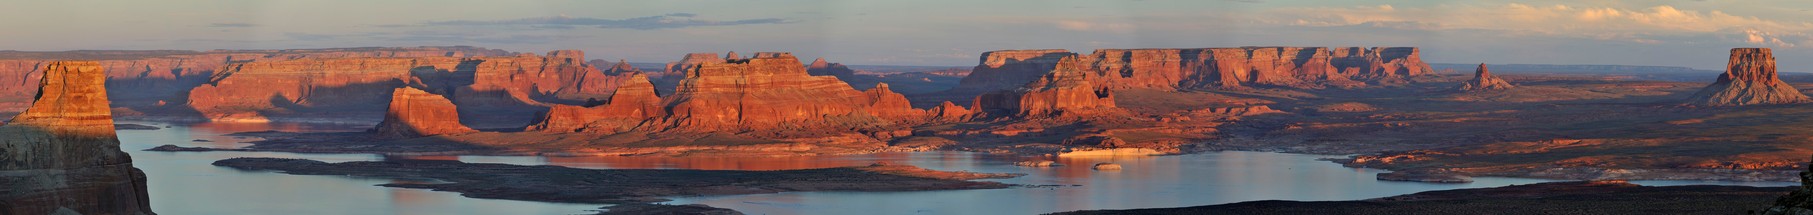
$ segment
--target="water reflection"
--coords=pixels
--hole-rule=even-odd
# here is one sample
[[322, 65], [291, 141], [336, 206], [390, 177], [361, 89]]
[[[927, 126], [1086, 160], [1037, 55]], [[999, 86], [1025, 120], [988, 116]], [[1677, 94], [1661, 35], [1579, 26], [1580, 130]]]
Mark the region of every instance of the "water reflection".
[[[879, 162], [903, 163], [939, 170], [1029, 174], [1024, 177], [995, 180], [1014, 184], [1063, 186], [982, 190], [903, 192], [812, 192], [710, 197], [678, 197], [673, 204], [702, 204], [730, 208], [752, 214], [1030, 214], [1089, 209], [1116, 209], [1189, 206], [1276, 199], [1310, 201], [1365, 199], [1433, 190], [1490, 187], [1541, 182], [1548, 180], [1486, 177], [1467, 184], [1442, 184], [1376, 181], [1373, 176], [1381, 170], [1355, 169], [1317, 160], [1325, 156], [1254, 152], [1225, 152], [1163, 157], [1051, 157], [1063, 167], [1013, 167], [1012, 162], [1033, 158], [954, 152], [893, 153], [862, 155], [802, 157], [706, 157], [686, 158], [656, 157], [419, 156], [339, 155], [249, 152], [146, 152], [137, 150], [165, 144], [188, 146], [237, 147], [250, 140], [219, 135], [252, 131], [360, 131], [356, 127], [242, 123], [181, 125], [159, 130], [120, 130], [123, 147], [134, 156], [136, 165], [148, 173], [154, 210], [168, 214], [572, 214], [595, 208], [599, 205], [563, 204], [465, 198], [456, 193], [371, 186], [388, 183], [427, 183], [418, 181], [323, 176], [298, 176], [266, 172], [235, 170], [208, 165], [215, 160], [237, 157], [305, 158], [333, 162], [402, 159], [453, 160], [476, 163], [503, 163], [525, 165], [559, 165], [579, 168], [622, 169], [783, 170], [867, 165]], [[1684, 181], [1638, 181], [1646, 185], [1722, 184], [1756, 186], [1786, 186], [1795, 184], [1780, 182], [1744, 183]], [[1090, 169], [1095, 163], [1120, 163], [1124, 170], [1100, 171]], [[191, 142], [194, 138], [212, 142]]]

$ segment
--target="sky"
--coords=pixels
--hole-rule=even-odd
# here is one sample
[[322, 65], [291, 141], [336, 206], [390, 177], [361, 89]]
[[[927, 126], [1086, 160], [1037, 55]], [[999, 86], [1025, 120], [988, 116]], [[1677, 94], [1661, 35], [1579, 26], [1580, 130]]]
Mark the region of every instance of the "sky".
[[186, 50], [466, 45], [538, 53], [561, 49], [584, 50], [593, 59], [626, 59], [633, 62], [671, 62], [690, 52], [791, 52], [803, 58], [821, 57], [844, 64], [965, 66], [977, 64], [979, 54], [988, 50], [1061, 48], [1085, 54], [1099, 48], [1187, 48], [1257, 46], [1421, 46], [1424, 60], [1439, 63], [1491, 63], [1660, 65], [1723, 69], [1730, 47], [1773, 47], [1783, 72], [1813, 72], [1813, 0], [1535, 0], [1517, 1], [1449, 0], [922, 0], [904, 1], [724, 0], [605, 1], [559, 0], [197, 0], [169, 1], [64, 0], [9, 2], [10, 11], [0, 14], [0, 49], [33, 51], [173, 49]]

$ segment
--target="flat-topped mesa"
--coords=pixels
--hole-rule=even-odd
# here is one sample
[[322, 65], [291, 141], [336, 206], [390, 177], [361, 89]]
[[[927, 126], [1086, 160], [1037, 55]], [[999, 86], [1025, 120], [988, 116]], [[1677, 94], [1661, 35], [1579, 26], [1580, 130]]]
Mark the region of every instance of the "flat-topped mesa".
[[970, 75], [964, 77], [953, 91], [968, 92], [989, 92], [999, 90], [1014, 89], [1051, 71], [1062, 58], [1075, 55], [1067, 50], [1059, 49], [1043, 49], [1039, 50], [1005, 50], [984, 52], [980, 57], [980, 63], [972, 69]]
[[627, 131], [638, 126], [643, 122], [661, 116], [664, 112], [661, 106], [661, 99], [656, 95], [654, 87], [646, 75], [638, 72], [629, 74], [606, 104], [588, 107], [569, 105], [555, 105], [534, 124], [525, 130], [555, 133], [574, 132], [615, 133]]
[[727, 60], [737, 60], [744, 59], [734, 51], [730, 51], [725, 55], [724, 59]]
[[386, 116], [371, 132], [377, 137], [399, 139], [454, 134], [472, 133], [477, 131], [461, 124], [457, 107], [450, 101], [444, 97], [411, 87], [403, 87], [394, 89]]
[[1073, 56], [1061, 58], [1054, 70], [1015, 90], [990, 93], [980, 96], [977, 105], [985, 111], [1000, 112], [1023, 117], [1058, 117], [1062, 118], [1085, 117], [1118, 112], [1111, 89], [1097, 86], [1083, 56]]
[[1458, 91], [1477, 91], [1504, 90], [1514, 88], [1514, 86], [1504, 80], [1491, 75], [1487, 66], [1488, 65], [1482, 63], [1477, 67], [1474, 78], [1464, 82], [1454, 89]]
[[0, 159], [0, 214], [153, 214], [149, 205], [144, 173], [132, 166], [130, 156], [119, 149], [120, 143], [115, 133], [105, 85], [107, 75], [99, 63], [91, 61], [47, 63], [40, 81], [39, 93], [30, 107], [0, 129]]
[[1731, 55], [1726, 72], [1721, 74], [1716, 82], [1697, 92], [1688, 99], [1687, 104], [1695, 106], [1738, 106], [1749, 105], [1806, 103], [1812, 101], [1804, 94], [1781, 80], [1777, 75], [1774, 58], [1770, 49], [1766, 48], [1735, 48], [1731, 50]]
[[[1087, 61], [1098, 85], [1115, 89], [1141, 88], [1146, 89], [1175, 90], [1255, 86], [1274, 86], [1300, 88], [1340, 87], [1363, 86], [1365, 82], [1386, 83], [1400, 82], [1409, 77], [1433, 73], [1432, 69], [1421, 60], [1417, 48], [1407, 47], [1359, 48], [1285, 47], [1240, 47], [1232, 48], [1154, 49], [1098, 49], [1088, 56]], [[1012, 89], [1016, 84], [1032, 81], [1053, 67], [1056, 59], [1070, 55], [1064, 50], [1008, 50], [987, 52], [972, 74], [964, 79], [956, 89]]]
[[812, 127], [835, 124], [851, 124], [847, 122], [831, 122], [830, 117], [850, 115], [859, 111], [870, 102], [865, 96], [834, 76], [809, 76], [801, 62], [790, 53], [764, 52], [744, 60], [703, 63], [697, 68], [685, 73], [685, 78], [679, 81], [675, 94], [663, 98], [668, 112], [665, 122], [673, 129], [731, 131], [765, 129], [781, 127]]
[[840, 63], [829, 63], [822, 57], [816, 59], [807, 66], [808, 73], [815, 76], [836, 76], [842, 78], [847, 78], [854, 75], [855, 71]]

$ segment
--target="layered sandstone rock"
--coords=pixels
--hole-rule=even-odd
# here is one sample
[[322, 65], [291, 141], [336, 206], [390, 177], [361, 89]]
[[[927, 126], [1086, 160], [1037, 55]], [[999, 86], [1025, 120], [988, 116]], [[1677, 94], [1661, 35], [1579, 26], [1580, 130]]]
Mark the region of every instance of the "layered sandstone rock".
[[1697, 92], [1688, 99], [1687, 104], [1697, 106], [1734, 106], [1768, 104], [1783, 104], [1806, 103], [1813, 100], [1793, 87], [1780, 80], [1776, 73], [1775, 60], [1770, 49], [1766, 48], [1733, 48], [1731, 52], [1731, 56], [1725, 73], [1721, 74], [1716, 82]]
[[410, 87], [401, 87], [393, 91], [388, 110], [383, 121], [371, 130], [376, 136], [386, 138], [410, 138], [441, 135], [471, 133], [476, 131], [460, 123], [459, 113], [453, 103], [449, 101], [445, 97]]
[[[156, 108], [158, 102], [184, 104], [189, 90], [208, 81], [211, 74], [217, 74], [223, 66], [234, 63], [277, 61], [304, 59], [350, 58], [379, 58], [508, 56], [514, 54], [508, 51], [470, 47], [409, 47], [405, 48], [356, 48], [260, 50], [170, 51], [78, 51], [56, 52], [24, 52], [0, 51], [0, 109], [21, 108], [30, 100], [45, 65], [52, 61], [62, 59], [89, 59], [98, 60], [99, 65], [106, 70], [111, 79], [108, 89], [113, 92], [111, 101], [117, 106]], [[173, 113], [152, 112], [152, 114], [181, 114]]]
[[603, 71], [607, 74], [612, 74], [614, 75], [632, 73], [640, 73], [640, 70], [632, 66], [624, 60], [622, 59]]
[[0, 159], [0, 214], [152, 214], [149, 204], [144, 173], [132, 166], [130, 156], [120, 150], [105, 88], [106, 74], [99, 62], [85, 61], [81, 62], [51, 62], [46, 64], [36, 99], [28, 109], [0, 128]]
[[1017, 89], [1009, 91], [1001, 91], [982, 95], [978, 100], [976, 106], [986, 111], [1002, 112], [1016, 116], [1029, 117], [1064, 116], [1089, 116], [1118, 111], [1111, 90], [1097, 85], [1088, 69], [1088, 64], [1082, 56], [1070, 56], [1061, 59], [1054, 70], [1031, 82]]
[[648, 77], [640, 73], [631, 73], [626, 80], [605, 104], [590, 107], [569, 105], [555, 105], [535, 123], [525, 130], [559, 133], [564, 132], [578, 132], [613, 133], [622, 132], [636, 127], [648, 120], [661, 116], [664, 112], [661, 106], [662, 103]]
[[669, 115], [665, 121], [672, 128], [695, 130], [735, 131], [773, 129], [783, 127], [812, 127], [822, 125], [844, 123], [832, 122], [830, 118], [858, 113], [869, 103], [867, 97], [833, 76], [812, 76], [806, 73], [804, 66], [790, 53], [756, 53], [749, 59], [719, 62], [706, 62], [685, 73], [674, 94], [663, 99]]
[[816, 59], [807, 66], [807, 70], [810, 75], [819, 76], [836, 76], [840, 78], [850, 78], [855, 75], [855, 71], [840, 63], [829, 63], [822, 57]]
[[[1385, 83], [1401, 82], [1408, 77], [1433, 73], [1433, 69], [1420, 59], [1420, 51], [1414, 47], [1340, 48], [1302, 47], [1243, 47], [1237, 48], [1159, 49], [1097, 49], [1085, 59], [1100, 86], [1121, 89], [1133, 88], [1170, 90], [1254, 86], [1275, 86], [1305, 88], [1361, 86], [1366, 82]], [[981, 64], [951, 92], [967, 92], [1009, 89], [1037, 78], [1056, 66], [1056, 60], [1074, 54], [1064, 50], [1004, 50], [984, 53]]]
[[382, 94], [413, 80], [422, 82], [427, 91], [446, 95], [464, 111], [488, 113], [501, 116], [519, 116], [525, 121], [547, 104], [582, 104], [587, 101], [604, 99], [615, 89], [619, 78], [604, 74], [589, 64], [581, 63], [583, 53], [570, 51], [551, 51], [547, 57], [526, 54], [507, 57], [484, 57], [332, 58], [250, 62], [230, 64], [187, 94], [187, 105], [203, 117], [215, 121], [267, 121], [275, 117], [316, 117], [329, 114], [361, 118], [382, 113], [384, 102], [390, 99]]
[[931, 120], [945, 122], [957, 122], [970, 120], [974, 116], [976, 111], [955, 104], [949, 101], [945, 101], [927, 111]]
[[892, 91], [887, 83], [881, 83], [863, 92], [863, 93], [868, 102], [865, 108], [870, 115], [898, 122], [905, 122], [918, 121], [924, 119], [928, 113], [924, 110], [912, 108], [909, 100], [903, 95]]
[[1486, 65], [1487, 64], [1480, 64], [1477, 68], [1473, 79], [1463, 82], [1461, 85], [1456, 87], [1455, 90], [1462, 91], [1477, 91], [1500, 90], [1510, 89], [1514, 87], [1510, 83], [1491, 75]]

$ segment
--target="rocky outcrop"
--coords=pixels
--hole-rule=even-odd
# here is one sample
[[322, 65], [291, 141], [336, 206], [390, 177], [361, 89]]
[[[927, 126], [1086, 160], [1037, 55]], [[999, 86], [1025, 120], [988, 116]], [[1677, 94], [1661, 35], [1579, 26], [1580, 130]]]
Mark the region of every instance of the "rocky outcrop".
[[967, 121], [974, 117], [976, 111], [955, 104], [949, 101], [945, 101], [927, 111], [931, 120], [943, 122], [954, 122]]
[[195, 112], [212, 121], [268, 121], [273, 118], [288, 117], [306, 118], [332, 115], [370, 119], [377, 118], [388, 98], [382, 93], [402, 86], [407, 82], [422, 82], [425, 91], [446, 95], [466, 113], [484, 112], [488, 116], [514, 116], [526, 121], [548, 104], [583, 104], [588, 101], [605, 99], [616, 87], [618, 78], [604, 74], [591, 65], [582, 63], [583, 53], [569, 50], [550, 52], [546, 57], [527, 54], [507, 57], [476, 57], [342, 58], [304, 59], [239, 63], [230, 64], [209, 78], [205, 84], [190, 91], [186, 99]]
[[[1136, 88], [1169, 90], [1261, 86], [1275, 86], [1300, 88], [1341, 87], [1361, 86], [1367, 83], [1391, 83], [1402, 82], [1409, 77], [1433, 73], [1433, 69], [1420, 59], [1420, 51], [1414, 47], [1338, 48], [1306, 47], [1242, 47], [1236, 48], [1158, 49], [1097, 49], [1084, 60], [1089, 66], [1087, 70], [1097, 76], [1098, 85], [1116, 89]], [[1055, 67], [1057, 59], [1076, 54], [1063, 50], [1003, 50], [983, 53], [982, 63], [951, 92], [968, 92], [1012, 89], [1016, 84], [1029, 82]]]
[[668, 112], [667, 124], [672, 128], [693, 130], [736, 131], [772, 129], [783, 127], [814, 127], [831, 124], [844, 124], [830, 121], [832, 117], [849, 115], [860, 112], [869, 102], [866, 97], [835, 77], [808, 75], [800, 62], [789, 53], [763, 52], [742, 60], [704, 63], [685, 73], [674, 94], [663, 99]]
[[617, 75], [632, 73], [640, 73], [640, 70], [632, 66], [624, 60], [622, 59], [603, 71], [607, 74]]
[[1736, 106], [1749, 105], [1806, 103], [1812, 100], [1804, 94], [1781, 80], [1776, 73], [1775, 61], [1770, 48], [1733, 48], [1731, 52], [1731, 56], [1725, 73], [1721, 74], [1716, 82], [1704, 88], [1688, 98], [1687, 103], [1694, 106]]
[[664, 112], [661, 106], [662, 103], [648, 77], [640, 73], [631, 73], [605, 104], [590, 107], [570, 105], [555, 105], [535, 123], [525, 130], [560, 133], [569, 132], [617, 133], [629, 130], [648, 120], [661, 116]]
[[145, 174], [132, 166], [130, 156], [120, 150], [105, 88], [106, 74], [100, 63], [91, 61], [75, 62], [61, 61], [46, 63], [36, 98], [28, 109], [0, 128], [0, 151], [0, 189], [0, 214], [152, 214], [148, 199]]
[[508, 56], [514, 54], [508, 51], [470, 47], [410, 47], [406, 48], [342, 48], [320, 49], [187, 51], [94, 51], [30, 52], [0, 51], [0, 110], [24, 108], [30, 100], [45, 66], [52, 61], [66, 59], [96, 60], [111, 79], [108, 88], [112, 93], [112, 101], [116, 107], [132, 107], [152, 114], [181, 115], [189, 112], [159, 104], [184, 104], [190, 89], [205, 83], [224, 66], [233, 63], [261, 62], [306, 59], [353, 58], [469, 57], [488, 56]]
[[1064, 116], [1072, 117], [1089, 116], [1118, 112], [1112, 91], [1106, 87], [1097, 86], [1092, 73], [1087, 69], [1088, 64], [1082, 56], [1070, 56], [1061, 59], [1054, 70], [1031, 82], [1015, 90], [994, 92], [980, 96], [976, 105], [984, 111], [1004, 113], [1008, 115], [1026, 117], [1041, 117]]
[[1477, 68], [1473, 79], [1464, 82], [1459, 86], [1455, 87], [1455, 90], [1460, 91], [1479, 91], [1504, 90], [1514, 88], [1510, 83], [1491, 75], [1486, 64], [1480, 64]]
[[1760, 214], [1771, 215], [1790, 215], [1813, 214], [1813, 166], [1810, 166], [1808, 170], [1799, 174], [1802, 185], [1798, 188], [1791, 192], [1778, 198], [1772, 207], [1766, 209]]
[[834, 76], [847, 79], [852, 77], [855, 75], [855, 71], [840, 63], [829, 63], [822, 57], [816, 59], [807, 66], [807, 70], [808, 74], [816, 76]]
[[926, 116], [927, 112], [925, 110], [912, 108], [909, 100], [903, 95], [892, 91], [887, 83], [879, 83], [874, 87], [862, 92], [868, 102], [864, 108], [870, 115], [897, 122], [914, 122], [923, 120]]
[[383, 121], [371, 130], [377, 137], [398, 139], [453, 134], [471, 133], [476, 131], [460, 123], [459, 113], [453, 103], [444, 97], [411, 87], [401, 87], [393, 91], [388, 110]]

